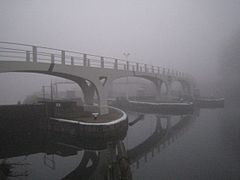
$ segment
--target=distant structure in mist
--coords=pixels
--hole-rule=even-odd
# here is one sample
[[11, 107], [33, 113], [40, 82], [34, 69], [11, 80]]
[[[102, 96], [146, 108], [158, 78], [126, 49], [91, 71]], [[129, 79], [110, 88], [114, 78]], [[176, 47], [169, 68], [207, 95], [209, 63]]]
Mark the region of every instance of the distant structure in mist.
[[220, 74], [221, 76], [220, 83], [225, 92], [225, 97], [235, 104], [239, 104], [240, 106], [240, 32], [234, 36], [225, 47], [223, 50], [222, 56], [220, 62]]

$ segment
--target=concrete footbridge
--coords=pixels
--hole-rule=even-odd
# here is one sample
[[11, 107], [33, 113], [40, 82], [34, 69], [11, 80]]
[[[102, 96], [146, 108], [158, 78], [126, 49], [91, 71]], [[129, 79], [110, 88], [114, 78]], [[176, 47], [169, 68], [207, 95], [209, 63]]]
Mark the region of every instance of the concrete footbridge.
[[114, 80], [125, 77], [137, 77], [146, 79], [152, 82], [155, 86], [157, 94], [156, 99], [160, 98], [161, 85], [165, 84], [167, 91], [167, 96], [171, 89], [171, 84], [175, 81], [180, 82], [184, 92], [190, 96], [193, 96], [193, 92], [195, 87], [195, 83], [192, 76], [172, 69], [156, 66], [110, 57], [89, 54], [73, 51], [51, 48], [33, 45], [8, 42], [0, 42], [0, 73], [9, 72], [23, 72], [47, 74], [71, 80], [77, 83], [81, 87], [84, 97], [84, 103], [87, 105], [93, 105], [94, 101], [93, 100], [95, 94], [97, 95], [99, 111], [102, 115], [108, 113], [107, 101], [109, 88]]

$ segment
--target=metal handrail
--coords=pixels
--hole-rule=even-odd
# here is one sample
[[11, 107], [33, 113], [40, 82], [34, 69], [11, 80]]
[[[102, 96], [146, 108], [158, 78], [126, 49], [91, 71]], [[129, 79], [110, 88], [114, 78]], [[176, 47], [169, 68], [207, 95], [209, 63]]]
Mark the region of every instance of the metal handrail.
[[[0, 47], [3, 51], [0, 52], [0, 57], [5, 57], [6, 56], [10, 58], [16, 58], [16, 56], [10, 56], [9, 54], [14, 53], [26, 53], [26, 61], [31, 61], [36, 62], [41, 59], [37, 56], [42, 56], [49, 57], [49, 59], [43, 59], [50, 62], [54, 64], [54, 61], [59, 61], [63, 64], [70, 61], [72, 65], [79, 63], [79, 61], [83, 62], [83, 66], [91, 66], [91, 61], [96, 67], [96, 61], [100, 68], [105, 68], [109, 69], [109, 65], [113, 65], [113, 69], [122, 70], [119, 66], [123, 67], [123, 70], [129, 71], [136, 71], [155, 74], [171, 75], [173, 76], [186, 78], [193, 79], [191, 75], [180, 72], [174, 69], [167, 68], [163, 67], [146, 64], [133, 61], [129, 61], [118, 58], [111, 57], [107, 56], [102, 56], [93, 54], [89, 54], [75, 51], [59, 49], [55, 48], [51, 48], [43, 46], [37, 46], [28, 44], [18, 43], [12, 42], [0, 41], [1, 46]], [[30, 49], [19, 49], [15, 47], [22, 46], [29, 48]], [[44, 49], [49, 50], [44, 53]], [[2, 45], [7, 45], [6, 47], [2, 47]], [[7, 55], [4, 56], [4, 52], [8, 54]], [[48, 51], [50, 51], [55, 51], [52, 53]], [[14, 47], [8, 47], [12, 45]], [[9, 50], [5, 52], [4, 50]], [[81, 55], [80, 57], [76, 55]], [[23, 58], [25, 57], [20, 57]]]

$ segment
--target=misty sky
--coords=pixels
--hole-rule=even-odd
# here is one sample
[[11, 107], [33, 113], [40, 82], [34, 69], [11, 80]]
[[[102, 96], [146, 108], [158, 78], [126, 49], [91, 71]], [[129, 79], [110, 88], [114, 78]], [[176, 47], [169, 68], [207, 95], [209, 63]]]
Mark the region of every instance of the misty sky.
[[[0, 0], [0, 41], [7, 41], [47, 46], [51, 47], [76, 50], [82, 52], [124, 58], [123, 53], [128, 52], [132, 55], [128, 58], [135, 61], [173, 68], [193, 74], [196, 79], [200, 81], [212, 81], [216, 79], [218, 75], [218, 62], [221, 57], [221, 52], [226, 43], [236, 35], [240, 30], [240, 0], [174, 0], [170, 1], [156, 0], [67, 0], [49, 0], [45, 1], [41, 0]], [[27, 75], [22, 76], [8, 73], [10, 74], [0, 74], [0, 102], [6, 99], [6, 96], [17, 92], [16, 98], [25, 95], [31, 91], [36, 91], [43, 83], [47, 83], [46, 76], [36, 75], [28, 77]]]

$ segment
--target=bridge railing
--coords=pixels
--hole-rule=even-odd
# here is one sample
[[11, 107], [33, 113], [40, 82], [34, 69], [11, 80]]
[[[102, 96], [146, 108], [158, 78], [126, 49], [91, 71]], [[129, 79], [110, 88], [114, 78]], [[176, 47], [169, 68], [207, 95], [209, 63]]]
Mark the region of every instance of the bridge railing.
[[150, 64], [145, 64], [111, 57], [101, 56], [89, 54], [73, 51], [64, 50], [40, 46], [36, 46], [24, 44], [7, 42], [0, 42], [0, 60], [9, 61], [25, 61], [35, 63], [51, 63], [60, 64], [81, 66], [90, 67], [121, 70], [127, 71], [142, 72], [156, 74], [173, 76], [185, 78], [191, 77], [190, 76], [181, 72], [171, 69], [163, 67], [148, 65]]

